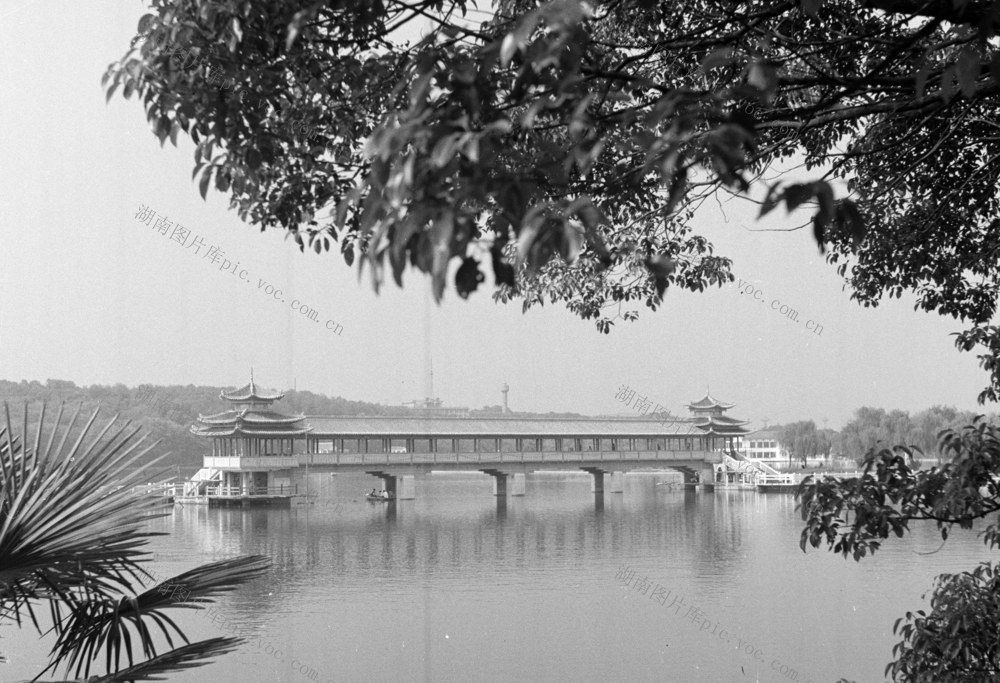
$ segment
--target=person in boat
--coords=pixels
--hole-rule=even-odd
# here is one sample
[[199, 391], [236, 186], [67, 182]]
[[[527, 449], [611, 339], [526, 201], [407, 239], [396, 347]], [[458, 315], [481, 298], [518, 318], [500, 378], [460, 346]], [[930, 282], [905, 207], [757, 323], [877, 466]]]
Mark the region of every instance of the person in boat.
[[373, 497], [374, 497], [378, 494], [376, 494], [376, 489], [374, 486], [370, 494], [369, 495]]
[[388, 490], [383, 490], [382, 493], [382, 497], [387, 500], [390, 498], [390, 494]]

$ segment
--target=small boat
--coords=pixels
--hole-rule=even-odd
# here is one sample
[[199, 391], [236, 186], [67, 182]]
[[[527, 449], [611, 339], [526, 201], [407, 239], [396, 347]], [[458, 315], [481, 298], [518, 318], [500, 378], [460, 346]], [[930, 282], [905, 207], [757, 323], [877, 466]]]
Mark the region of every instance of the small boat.
[[366, 494], [366, 499], [370, 502], [389, 502], [393, 500], [392, 498], [388, 498], [378, 495]]

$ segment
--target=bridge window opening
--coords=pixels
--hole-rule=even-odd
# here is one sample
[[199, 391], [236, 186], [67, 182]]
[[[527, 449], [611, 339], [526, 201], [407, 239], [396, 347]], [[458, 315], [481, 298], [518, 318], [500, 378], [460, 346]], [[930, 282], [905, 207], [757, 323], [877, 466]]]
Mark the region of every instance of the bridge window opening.
[[601, 439], [597, 440], [599, 445], [598, 450], [605, 451], [611, 451], [611, 439]]
[[475, 452], [474, 440], [470, 439], [458, 439], [458, 452], [463, 453], [471, 453]]
[[454, 440], [449, 438], [439, 438], [435, 440], [435, 452], [440, 452], [447, 453], [454, 452]]
[[537, 451], [536, 440], [527, 438], [520, 439], [521, 443], [521, 450], [524, 452], [533, 452]]
[[501, 452], [517, 452], [517, 440], [510, 438], [501, 439]]
[[557, 452], [557, 448], [556, 439], [542, 439], [542, 446], [541, 451], [546, 452]]
[[390, 453], [404, 453], [408, 452], [406, 439], [390, 439], [388, 444]]

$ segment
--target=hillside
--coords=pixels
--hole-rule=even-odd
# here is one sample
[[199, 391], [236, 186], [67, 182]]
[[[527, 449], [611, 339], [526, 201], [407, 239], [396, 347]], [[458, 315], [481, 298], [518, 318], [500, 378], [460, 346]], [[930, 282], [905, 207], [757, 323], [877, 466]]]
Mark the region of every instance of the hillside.
[[[0, 380], [0, 399], [8, 404], [12, 421], [17, 431], [21, 430], [24, 402], [29, 404], [29, 434], [36, 426], [41, 403], [46, 402], [46, 423], [50, 425], [61, 403], [65, 403], [64, 424], [78, 406], [82, 406], [79, 424], [99, 406], [98, 424], [102, 425], [116, 414], [136, 424], [154, 441], [158, 439], [161, 443], [155, 450], [156, 454], [169, 453], [162, 461], [164, 468], [176, 473], [179, 465], [183, 474], [197, 470], [207, 445], [188, 431], [199, 414], [209, 414], [224, 411], [230, 406], [218, 397], [223, 387], [183, 385], [161, 386], [147, 385], [131, 388], [121, 384], [78, 386], [71, 381], [50, 379], [43, 384], [37, 381], [15, 382]], [[399, 415], [411, 413], [408, 408], [334, 398], [306, 391], [289, 391], [277, 405], [283, 412], [319, 415]]]
[[[140, 426], [141, 432], [149, 434], [152, 441], [161, 440], [154, 455], [167, 454], [160, 463], [167, 473], [189, 475], [198, 469], [208, 445], [188, 431], [199, 414], [211, 414], [227, 410], [230, 406], [219, 398], [220, 391], [233, 387], [182, 385], [160, 386], [147, 384], [132, 388], [121, 384], [78, 386], [71, 381], [50, 379], [43, 384], [37, 381], [15, 382], [0, 380], [0, 401], [7, 402], [15, 429], [20, 431], [23, 418], [23, 404], [29, 403], [29, 434], [36, 426], [41, 403], [46, 402], [46, 423], [51, 424], [60, 405], [65, 404], [64, 423], [68, 422], [74, 410], [83, 406], [78, 423], [84, 422], [96, 407], [100, 407], [99, 426], [116, 414]], [[288, 390], [276, 407], [280, 412], [335, 416], [372, 415], [406, 416], [415, 414], [412, 408], [349, 400], [305, 391]], [[482, 416], [501, 413], [500, 406], [488, 406], [470, 413]], [[547, 417], [580, 417], [574, 413], [547, 413]], [[536, 417], [540, 414], [517, 412], [513, 416]]]

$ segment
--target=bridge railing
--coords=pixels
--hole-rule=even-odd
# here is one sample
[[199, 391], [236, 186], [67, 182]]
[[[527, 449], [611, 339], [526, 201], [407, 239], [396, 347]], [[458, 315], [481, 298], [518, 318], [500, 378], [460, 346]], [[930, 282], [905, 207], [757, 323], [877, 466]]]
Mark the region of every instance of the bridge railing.
[[776, 484], [787, 485], [798, 484], [800, 479], [799, 477], [794, 474], [776, 474], [772, 475], [768, 474], [759, 474], [756, 479], [756, 483], [759, 485], [771, 485]]
[[452, 452], [372, 453], [314, 453], [297, 455], [299, 464], [322, 465], [391, 465], [412, 464], [417, 465], [452, 464], [487, 465], [510, 463], [533, 463], [626, 462], [665, 462], [673, 460], [714, 460], [717, 455], [707, 451], [684, 450], [630, 451], [617, 451], [545, 451], [457, 453]]
[[298, 485], [266, 486], [250, 486], [246, 487], [236, 486], [232, 487], [222, 486], [212, 486], [207, 488], [207, 495], [211, 496], [222, 497], [261, 496], [290, 495], [296, 495], [298, 492]]

